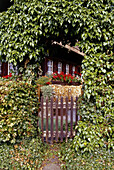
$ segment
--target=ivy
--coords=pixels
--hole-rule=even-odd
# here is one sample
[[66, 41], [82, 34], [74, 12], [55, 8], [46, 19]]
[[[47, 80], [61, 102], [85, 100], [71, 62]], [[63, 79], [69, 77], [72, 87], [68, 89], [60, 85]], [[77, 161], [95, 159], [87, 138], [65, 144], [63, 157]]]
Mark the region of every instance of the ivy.
[[5, 142], [16, 143], [18, 139], [19, 140], [25, 137], [33, 137], [36, 135], [37, 131], [37, 117], [35, 116], [37, 113], [38, 105], [38, 101], [36, 89], [30, 84], [25, 81], [13, 80], [7, 79], [9, 80], [4, 80], [0, 79], [0, 142]]
[[[0, 54], [1, 58], [5, 58], [11, 62], [15, 64], [25, 61], [27, 57], [31, 60], [33, 59], [37, 61], [41, 60], [45, 53], [47, 44], [50, 44], [52, 40], [61, 41], [65, 44], [69, 40], [71, 43], [71, 45], [78, 45], [82, 51], [86, 54], [83, 61], [82, 66], [82, 71], [84, 82], [84, 87], [83, 85], [84, 92], [81, 100], [80, 101], [80, 108], [79, 112], [82, 118], [78, 125], [77, 129], [77, 133], [79, 137], [76, 136], [74, 140], [74, 145], [73, 145], [76, 150], [81, 149], [82, 153], [87, 147], [87, 151], [91, 152], [92, 146], [97, 147], [97, 143], [99, 143], [99, 147], [104, 146], [109, 148], [113, 148], [113, 132], [112, 134], [113, 126], [113, 100], [112, 102], [113, 94], [113, 71], [114, 73], [113, 64], [113, 43], [114, 29], [113, 14], [114, 12], [113, 5], [114, 7], [113, 0], [86, 0], [70, 0], [72, 1], [66, 0], [62, 1], [54, 0], [43, 0], [39, 1], [35, 0], [25, 1], [21, 0], [21, 1], [16, 0], [13, 6], [10, 7], [7, 12], [0, 13]], [[83, 144], [87, 141], [87, 145]], [[75, 44], [76, 40], [79, 42]], [[87, 139], [86, 136], [90, 136]]]

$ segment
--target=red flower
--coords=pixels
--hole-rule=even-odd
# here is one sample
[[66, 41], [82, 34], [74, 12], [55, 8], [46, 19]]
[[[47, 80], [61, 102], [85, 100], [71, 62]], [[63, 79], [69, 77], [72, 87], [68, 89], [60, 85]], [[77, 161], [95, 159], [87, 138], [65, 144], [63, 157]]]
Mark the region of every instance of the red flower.
[[12, 77], [12, 73], [11, 73], [8, 75], [2, 77], [7, 79], [8, 77]]
[[2, 77], [5, 78], [7, 79], [9, 76], [7, 75]]
[[64, 81], [66, 81], [66, 78], [64, 76]]
[[65, 74], [64, 76], [66, 77], [68, 75]]
[[58, 78], [61, 79], [60, 75], [58, 75]]
[[79, 73], [80, 78], [81, 77], [81, 73]]
[[74, 71], [74, 74], [77, 74], [77, 71]]
[[11, 74], [10, 72], [9, 77], [12, 77], [12, 73]]
[[56, 79], [56, 77], [57, 76], [53, 75], [53, 78]]
[[64, 72], [61, 72], [60, 75], [64, 75]]
[[56, 71], [57, 76], [58, 74], [58, 72]]
[[51, 84], [49, 83], [51, 82], [46, 82], [47, 85]]
[[72, 81], [74, 77], [72, 75], [71, 77]]

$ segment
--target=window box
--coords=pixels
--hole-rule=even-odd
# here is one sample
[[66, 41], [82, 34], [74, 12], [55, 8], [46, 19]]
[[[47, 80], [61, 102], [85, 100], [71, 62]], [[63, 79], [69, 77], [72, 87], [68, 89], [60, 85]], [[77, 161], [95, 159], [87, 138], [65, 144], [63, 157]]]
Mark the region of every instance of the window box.
[[53, 85], [54, 84], [65, 85], [71, 85], [78, 86], [82, 84], [78, 82], [73, 82], [69, 83], [60, 81], [59, 80], [57, 81], [51, 81]]

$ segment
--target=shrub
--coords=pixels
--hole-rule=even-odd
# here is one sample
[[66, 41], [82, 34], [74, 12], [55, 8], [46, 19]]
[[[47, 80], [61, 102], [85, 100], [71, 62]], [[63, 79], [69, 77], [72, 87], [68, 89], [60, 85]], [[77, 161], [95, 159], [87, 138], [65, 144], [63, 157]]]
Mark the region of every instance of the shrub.
[[46, 151], [46, 145], [45, 145], [42, 143], [40, 138], [35, 138], [31, 139], [25, 139], [20, 142], [13, 145], [14, 144], [7, 145], [9, 144], [3, 143], [0, 147], [0, 169], [12, 169], [10, 170], [19, 169], [39, 169], [41, 167], [42, 163], [43, 160], [44, 162], [45, 156], [44, 158], [44, 154]]
[[53, 88], [50, 86], [43, 86], [42, 88], [41, 86], [41, 91], [44, 98], [44, 102], [46, 99], [47, 96], [49, 100], [50, 100], [53, 95]]
[[47, 85], [51, 83], [51, 78], [46, 76], [41, 76], [43, 77], [39, 77], [36, 81], [37, 84], [43, 85]]
[[38, 99], [36, 93], [35, 87], [23, 81], [19, 81], [11, 80], [10, 81], [1, 79], [0, 82], [0, 142], [4, 142], [8, 141], [12, 143], [15, 143], [17, 139], [21, 139], [26, 136], [27, 137], [34, 136], [36, 133], [36, 123], [37, 123], [35, 114], [37, 113], [38, 105]]

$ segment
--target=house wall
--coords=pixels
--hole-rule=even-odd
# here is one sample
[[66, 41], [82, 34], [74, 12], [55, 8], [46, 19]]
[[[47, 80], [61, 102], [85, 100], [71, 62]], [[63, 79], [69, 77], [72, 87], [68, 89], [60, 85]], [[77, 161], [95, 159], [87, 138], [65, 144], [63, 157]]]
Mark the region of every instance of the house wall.
[[46, 75], [48, 71], [48, 62], [49, 60], [53, 61], [53, 72], [57, 72], [56, 71], [58, 72], [58, 63], [61, 62], [62, 64], [62, 72], [66, 73], [66, 66], [68, 63], [69, 67], [69, 73], [72, 74], [73, 74], [73, 68], [74, 66], [75, 68], [74, 72], [75, 71], [77, 71], [79, 74], [81, 71], [81, 65], [83, 57], [79, 55], [78, 54], [71, 51], [67, 51], [69, 50], [56, 46], [53, 46], [53, 47], [49, 49], [49, 56], [47, 57], [45, 57], [45, 59], [43, 63], [42, 64], [43, 75]]
[[8, 75], [9, 75], [10, 72], [15, 70], [16, 74], [17, 72], [17, 68], [14, 68], [13, 64], [11, 63], [5, 62], [1, 62], [0, 60], [0, 77], [2, 77]]

